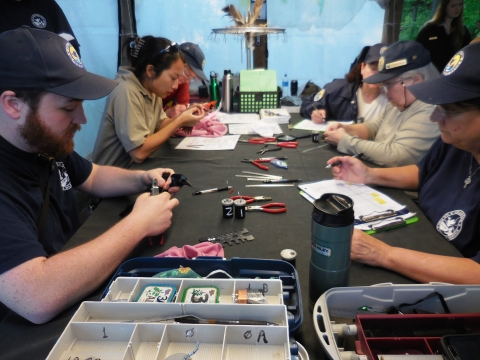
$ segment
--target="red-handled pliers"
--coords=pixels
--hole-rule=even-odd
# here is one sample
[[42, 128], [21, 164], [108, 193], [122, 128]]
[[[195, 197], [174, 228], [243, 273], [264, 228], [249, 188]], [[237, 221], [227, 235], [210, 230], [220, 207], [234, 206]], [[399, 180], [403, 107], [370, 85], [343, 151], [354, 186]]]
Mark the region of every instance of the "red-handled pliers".
[[[289, 148], [296, 148], [298, 144], [298, 142], [281, 142], [279, 143], [265, 143], [263, 148], [258, 152], [256, 153], [264, 154], [265, 152], [272, 151], [277, 151], [282, 149], [282, 147]], [[270, 148], [268, 146], [270, 145], [275, 145], [278, 147], [274, 148]]]
[[235, 200], [240, 199], [240, 198], [245, 200], [247, 204], [258, 201], [258, 202], [265, 201], [269, 201], [273, 198], [269, 197], [261, 196], [254, 196], [256, 197], [250, 196], [241, 196], [238, 195], [230, 197], [230, 199]]
[[258, 144], [263, 144], [267, 142], [275, 142], [277, 138], [273, 137], [255, 137], [253, 138], [247, 139], [243, 139], [237, 140], [240, 142]]
[[251, 163], [260, 169], [268, 171], [269, 169], [267, 166], [259, 164], [261, 163], [265, 163], [270, 162], [271, 159], [274, 159], [272, 158], [261, 158], [257, 159], [245, 159], [240, 162], [246, 162]]
[[279, 147], [292, 148], [297, 148], [298, 144], [298, 142], [294, 142], [288, 141], [290, 142], [265, 142], [264, 145], [275, 145]]
[[[286, 205], [283, 203], [271, 203], [260, 206], [247, 206], [244, 211], [258, 211], [270, 213], [281, 213], [286, 212]], [[271, 208], [275, 207], [275, 209]]]

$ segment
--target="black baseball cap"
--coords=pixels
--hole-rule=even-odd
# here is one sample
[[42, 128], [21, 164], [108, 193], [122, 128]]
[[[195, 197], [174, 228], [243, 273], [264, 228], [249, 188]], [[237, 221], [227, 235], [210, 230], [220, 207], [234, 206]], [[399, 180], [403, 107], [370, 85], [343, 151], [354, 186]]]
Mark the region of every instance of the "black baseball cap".
[[464, 101], [475, 98], [480, 97], [480, 42], [476, 42], [468, 45], [456, 53], [445, 67], [440, 77], [409, 86], [408, 89], [416, 98], [426, 103], [435, 105], [452, 103]]
[[203, 71], [205, 64], [206, 60], [203, 52], [198, 45], [190, 42], [186, 42], [179, 45], [180, 49], [185, 56], [187, 63], [197, 76], [204, 80], [209, 80]]
[[35, 90], [42, 89], [49, 92], [76, 99], [85, 100], [91, 100], [101, 98], [109, 94], [118, 83], [114, 81], [87, 71], [78, 54], [72, 45], [63, 38], [56, 34], [48, 31], [23, 26], [0, 34], [0, 89], [8, 89]]
[[420, 43], [413, 41], [399, 41], [385, 48], [381, 48], [378, 69], [378, 73], [371, 76], [363, 80], [364, 82], [372, 84], [383, 82], [398, 76], [408, 71], [420, 68], [429, 64], [430, 62], [430, 54]]
[[363, 62], [367, 64], [371, 64], [370, 63], [379, 61], [380, 57], [380, 50], [385, 47], [386, 49], [386, 44], [380, 43], [379, 43], [372, 46], [370, 46]]

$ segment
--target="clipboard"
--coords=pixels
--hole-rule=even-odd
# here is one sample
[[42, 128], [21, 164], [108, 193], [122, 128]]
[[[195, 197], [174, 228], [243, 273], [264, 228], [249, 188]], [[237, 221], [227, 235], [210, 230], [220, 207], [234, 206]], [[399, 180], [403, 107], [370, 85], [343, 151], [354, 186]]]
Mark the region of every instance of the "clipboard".
[[399, 220], [390, 222], [384, 225], [376, 226], [370, 230], [364, 230], [365, 233], [371, 235], [371, 234], [375, 234], [379, 232], [390, 230], [399, 227], [411, 224], [418, 222], [419, 218], [416, 216], [412, 216], [414, 217]]
[[353, 184], [338, 180], [325, 180], [323, 181], [311, 182], [299, 184], [300, 194], [302, 196], [312, 203], [318, 198], [325, 193], [339, 193], [351, 197], [354, 202], [355, 220], [354, 227], [367, 233], [372, 234], [417, 222], [418, 218], [415, 213], [410, 212], [405, 205], [400, 204], [377, 190], [362, 184]]

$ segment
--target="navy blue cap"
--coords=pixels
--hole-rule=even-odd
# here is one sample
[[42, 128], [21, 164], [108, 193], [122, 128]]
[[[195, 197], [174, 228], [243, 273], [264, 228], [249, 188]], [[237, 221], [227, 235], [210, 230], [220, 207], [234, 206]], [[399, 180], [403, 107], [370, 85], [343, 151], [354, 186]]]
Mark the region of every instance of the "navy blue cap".
[[381, 55], [380, 54], [380, 50], [385, 47], [386, 49], [387, 45], [382, 43], [378, 43], [370, 47], [367, 53], [363, 62], [367, 64], [379, 61]]
[[475, 98], [480, 97], [480, 42], [476, 42], [468, 45], [455, 54], [445, 67], [439, 78], [429, 80], [414, 85], [408, 86], [408, 90], [418, 99], [426, 103], [438, 105], [459, 102]]
[[372, 84], [383, 82], [398, 76], [410, 70], [418, 69], [427, 65], [430, 63], [430, 54], [421, 44], [415, 41], [400, 41], [380, 50], [380, 57], [378, 67], [378, 73], [371, 76], [363, 80], [364, 82]]
[[187, 63], [197, 76], [204, 80], [209, 80], [203, 71], [205, 64], [206, 60], [203, 52], [198, 45], [190, 42], [185, 42], [179, 46], [182, 52], [185, 56]]
[[0, 89], [18, 89], [25, 90], [42, 89], [59, 95], [82, 100], [91, 100], [101, 98], [109, 94], [118, 83], [114, 81], [87, 71], [78, 54], [72, 45], [59, 35], [48, 31], [23, 26], [17, 29], [4, 32], [0, 36]]

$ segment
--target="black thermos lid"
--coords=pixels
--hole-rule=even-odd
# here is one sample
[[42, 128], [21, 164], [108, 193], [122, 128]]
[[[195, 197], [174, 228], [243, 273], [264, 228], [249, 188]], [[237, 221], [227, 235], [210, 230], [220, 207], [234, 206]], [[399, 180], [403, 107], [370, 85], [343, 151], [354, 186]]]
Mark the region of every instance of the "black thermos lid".
[[342, 227], [347, 226], [353, 223], [354, 219], [353, 200], [347, 196], [341, 194], [327, 193], [322, 195], [319, 199], [315, 200], [312, 215], [312, 219], [319, 224], [328, 227]]

